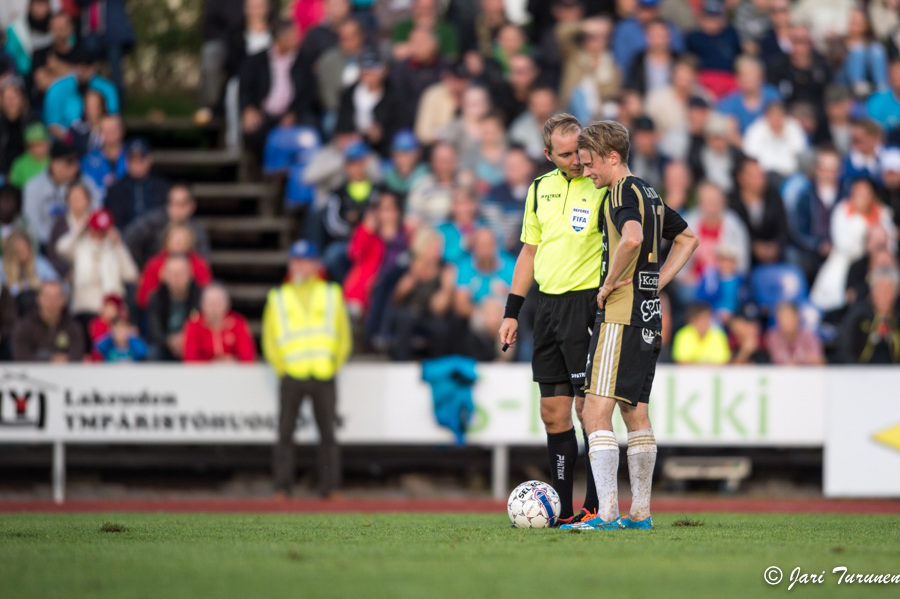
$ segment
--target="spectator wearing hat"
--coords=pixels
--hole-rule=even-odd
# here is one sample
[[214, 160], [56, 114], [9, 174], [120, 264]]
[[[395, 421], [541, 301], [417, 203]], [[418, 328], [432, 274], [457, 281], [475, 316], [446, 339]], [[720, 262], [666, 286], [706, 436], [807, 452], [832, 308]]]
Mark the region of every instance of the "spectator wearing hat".
[[289, 250], [288, 282], [270, 291], [263, 313], [262, 347], [264, 356], [280, 379], [278, 440], [273, 455], [273, 467], [276, 492], [285, 496], [291, 492], [295, 471], [293, 438], [300, 406], [308, 396], [312, 401], [319, 437], [317, 462], [320, 494], [327, 496], [340, 487], [341, 473], [340, 451], [335, 436], [336, 414], [336, 376], [352, 351], [352, 338], [350, 324], [339, 285], [321, 280], [318, 275], [323, 266], [317, 247], [309, 241], [298, 241]]
[[[324, 207], [329, 196], [347, 183], [345, 152], [349, 147], [361, 141], [361, 136], [356, 132], [348, 133], [335, 133], [331, 141], [316, 152], [302, 174], [304, 184], [316, 186], [316, 194], [313, 206], [317, 209]], [[365, 159], [367, 178], [374, 182], [380, 182], [382, 178], [382, 163], [376, 152], [368, 151]], [[319, 234], [320, 219], [307, 219], [311, 228], [306, 237], [312, 238]]]
[[[638, 0], [637, 12], [633, 16], [629, 16], [619, 21], [614, 30], [612, 40], [612, 50], [619, 70], [624, 73], [629, 72], [636, 57], [648, 47], [647, 27], [651, 21], [660, 19], [659, 5], [661, 4], [661, 0]], [[676, 54], [681, 54], [685, 50], [683, 37], [680, 30], [674, 24], [664, 21], [662, 22], [669, 28], [669, 49]]]
[[900, 56], [892, 60], [888, 69], [888, 87], [872, 95], [866, 102], [866, 110], [868, 115], [889, 131], [895, 131], [900, 129]]
[[127, 170], [124, 137], [124, 127], [120, 115], [105, 115], [100, 123], [101, 146], [85, 155], [82, 159], [82, 172], [92, 179], [104, 198], [112, 185], [126, 175]]
[[789, 30], [790, 50], [787, 55], [776, 59], [768, 70], [768, 81], [778, 89], [785, 103], [791, 105], [801, 101], [814, 105], [819, 115], [824, 112], [824, 97], [826, 88], [833, 78], [832, 73], [825, 58], [814, 50], [808, 27], [802, 24], [793, 24]]
[[721, 97], [735, 88], [734, 63], [743, 50], [738, 31], [726, 20], [724, 0], [704, 0], [699, 18], [699, 28], [686, 36], [685, 43], [687, 51], [697, 56], [699, 60], [699, 80], [716, 98]]
[[310, 85], [302, 76], [303, 66], [298, 59], [299, 47], [296, 28], [290, 21], [279, 21], [274, 28], [274, 42], [270, 48], [247, 58], [241, 67], [240, 88], [241, 127], [246, 145], [258, 156], [262, 155], [268, 133], [276, 126], [291, 126], [297, 123], [304, 114], [304, 85]]
[[791, 244], [787, 254], [790, 261], [800, 267], [806, 275], [807, 281], [814, 281], [822, 265], [832, 249], [830, 234], [831, 215], [839, 199], [840, 157], [833, 148], [825, 147], [817, 151], [814, 169], [810, 183], [798, 197], [788, 214], [788, 222]]
[[730, 207], [743, 222], [749, 234], [752, 260], [754, 265], [775, 263], [782, 260], [789, 235], [784, 205], [777, 188], [769, 183], [760, 163], [753, 157], [744, 157], [739, 163], [735, 171], [736, 188], [730, 196]]
[[417, 109], [415, 124], [415, 133], [418, 139], [424, 144], [429, 145], [438, 139], [442, 131], [446, 129], [454, 119], [461, 106], [463, 94], [469, 84], [470, 72], [463, 61], [457, 61], [444, 65], [441, 80], [427, 87], [420, 98]]
[[52, 135], [63, 140], [69, 127], [82, 116], [84, 109], [84, 92], [90, 89], [98, 91], [104, 98], [107, 111], [111, 114], [118, 114], [120, 110], [119, 95], [115, 85], [97, 74], [98, 69], [96, 59], [92, 52], [83, 47], [77, 47], [73, 54], [74, 71], [53, 83], [47, 91], [44, 101], [44, 121]]
[[164, 269], [169, 255], [181, 255], [186, 257], [190, 263], [192, 278], [201, 288], [212, 281], [212, 273], [208, 262], [195, 250], [193, 232], [188, 225], [181, 223], [170, 223], [163, 233], [164, 245], [162, 250], [148, 260], [141, 273], [136, 294], [136, 300], [139, 307], [143, 309], [147, 308], [153, 295], [160, 286]]
[[885, 204], [892, 209], [894, 218], [894, 223], [900, 231], [900, 148], [892, 147], [884, 151], [881, 161], [882, 173], [882, 180], [885, 190]]
[[13, 331], [13, 359], [18, 362], [76, 363], [83, 359], [85, 352], [85, 343], [83, 329], [68, 313], [66, 309], [68, 298], [63, 284], [57, 281], [48, 280], [41, 283], [36, 301], [37, 309], [25, 314], [16, 324]]
[[726, 332], [714, 321], [712, 308], [706, 303], [695, 303], [688, 307], [687, 314], [687, 324], [674, 334], [672, 349], [672, 359], [679, 364], [696, 364], [700, 365], [719, 364], [727, 364], [731, 359], [731, 353]]
[[211, 283], [204, 288], [201, 297], [199, 313], [195, 313], [184, 327], [184, 362], [236, 362], [251, 363], [256, 361], [256, 345], [246, 318], [231, 309], [231, 302], [227, 291], [224, 286], [218, 283]]
[[101, 194], [92, 180], [80, 172], [78, 151], [74, 146], [66, 142], [55, 140], [51, 146], [50, 161], [48, 169], [30, 180], [23, 190], [23, 213], [36, 235], [38, 243], [47, 245], [55, 218], [65, 213], [68, 189], [75, 183], [81, 183], [86, 188], [91, 199], [91, 206], [95, 208], [99, 207]]
[[369, 145], [384, 158], [390, 155], [392, 140], [397, 132], [412, 125], [411, 111], [406, 99], [399, 95], [391, 82], [387, 81], [387, 68], [376, 50], [367, 49], [360, 56], [360, 79], [341, 93], [335, 129], [336, 132], [358, 132]]
[[49, 166], [50, 158], [50, 139], [45, 127], [40, 123], [32, 123], [25, 129], [25, 141], [26, 147], [25, 152], [12, 162], [9, 173], [9, 182], [20, 190], [32, 179]]
[[781, 99], [778, 90], [765, 83], [765, 69], [763, 63], [755, 57], [744, 55], [735, 59], [735, 67], [738, 89], [724, 96], [718, 103], [718, 111], [734, 118], [737, 122], [742, 135], [753, 121], [762, 116], [769, 103]]
[[25, 133], [28, 123], [28, 106], [22, 81], [17, 76], [0, 83], [0, 176], [8, 176], [13, 161], [25, 152]]
[[147, 311], [149, 358], [156, 361], [180, 361], [184, 355], [184, 326], [200, 306], [201, 289], [194, 280], [189, 257], [183, 254], [169, 254], [166, 259], [162, 269], [161, 284], [152, 297]]
[[104, 206], [112, 213], [116, 227], [124, 231], [135, 219], [165, 207], [169, 186], [166, 180], [152, 173], [153, 157], [149, 143], [144, 139], [139, 138], [129, 142], [125, 147], [126, 165], [126, 174], [109, 188]]
[[103, 298], [102, 306], [100, 313], [89, 322], [87, 330], [88, 335], [87, 338], [90, 343], [92, 348], [91, 355], [93, 360], [98, 362], [103, 361], [103, 357], [97, 350], [97, 345], [98, 341], [109, 334], [113, 327], [113, 323], [120, 319], [124, 319], [127, 323], [128, 310], [122, 297], [115, 294], [109, 294]]
[[842, 322], [838, 344], [841, 361], [848, 364], [900, 364], [900, 324], [898, 324], [898, 288], [900, 288], [900, 274], [895, 266], [880, 269], [872, 273], [870, 277], [871, 292], [868, 300], [857, 303], [848, 313]]
[[658, 149], [659, 136], [656, 130], [655, 124], [651, 118], [645, 115], [637, 119], [632, 130], [632, 145], [629, 157], [629, 166], [634, 175], [646, 181], [656, 189], [662, 189], [662, 176], [664, 160]]
[[559, 98], [561, 107], [576, 116], [580, 121], [585, 122], [599, 118], [603, 111], [604, 104], [613, 100], [618, 92], [622, 81], [622, 74], [617, 66], [610, 48], [610, 39], [613, 27], [611, 19], [607, 17], [592, 18], [559, 24], [555, 31], [556, 39], [562, 59], [562, 68]]
[[123, 237], [137, 265], [142, 268], [151, 257], [159, 252], [163, 246], [165, 232], [171, 225], [185, 225], [191, 230], [194, 241], [193, 247], [200, 256], [208, 259], [210, 252], [210, 245], [207, 233], [193, 217], [196, 210], [196, 202], [190, 189], [185, 183], [178, 183], [169, 188], [164, 208], [154, 209], [134, 219], [123, 232]]
[[359, 63], [364, 47], [366, 38], [363, 25], [356, 18], [348, 18], [340, 23], [337, 28], [337, 45], [323, 52], [315, 65], [318, 99], [325, 118], [326, 132], [333, 129], [343, 90], [358, 81], [360, 72]]
[[545, 147], [543, 137], [543, 126], [557, 110], [555, 91], [549, 87], [536, 87], [530, 93], [528, 105], [528, 110], [515, 119], [509, 129], [509, 140], [510, 144], [521, 146], [533, 161], [543, 160]]
[[85, 228], [72, 229], [58, 240], [56, 248], [60, 256], [72, 263], [72, 296], [71, 309], [76, 318], [85, 326], [102, 310], [104, 296], [114, 294], [124, 298], [126, 285], [137, 283], [139, 272], [119, 232], [114, 226], [112, 215], [104, 208], [91, 213]]
[[746, 155], [757, 160], [765, 172], [774, 173], [783, 179], [799, 171], [800, 159], [808, 148], [807, 136], [799, 122], [786, 114], [784, 104], [780, 101], [772, 101], [766, 108], [764, 115], [752, 123], [747, 129], [744, 136], [743, 150]]
[[415, 134], [410, 129], [405, 129], [398, 132], [393, 138], [391, 146], [391, 160], [384, 172], [384, 184], [386, 189], [395, 194], [401, 201], [401, 205], [405, 205], [407, 196], [415, 183], [421, 178], [427, 175], [428, 167], [421, 162], [421, 149]]
[[765, 334], [765, 344], [773, 364], [794, 366], [809, 365], [822, 365], [826, 363], [823, 351], [822, 342], [814, 332], [803, 327], [798, 306], [794, 303], [786, 302], [779, 305], [776, 312], [776, 324]]

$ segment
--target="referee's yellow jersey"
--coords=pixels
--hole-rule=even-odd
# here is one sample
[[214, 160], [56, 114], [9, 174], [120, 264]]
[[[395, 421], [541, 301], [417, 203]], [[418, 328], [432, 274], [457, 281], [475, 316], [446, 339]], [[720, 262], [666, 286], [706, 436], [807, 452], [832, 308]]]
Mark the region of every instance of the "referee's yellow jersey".
[[568, 292], [598, 288], [600, 284], [603, 241], [599, 218], [608, 188], [596, 189], [589, 178], [581, 177], [568, 181], [557, 169], [534, 180], [529, 189], [526, 201], [521, 242], [537, 246], [534, 268], [534, 275], [542, 293], [557, 295]]

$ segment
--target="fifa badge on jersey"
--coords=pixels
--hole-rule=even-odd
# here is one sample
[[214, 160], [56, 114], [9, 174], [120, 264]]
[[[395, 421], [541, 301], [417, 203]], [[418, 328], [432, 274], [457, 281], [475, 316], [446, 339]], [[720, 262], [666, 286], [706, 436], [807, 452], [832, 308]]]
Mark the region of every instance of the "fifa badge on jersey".
[[571, 226], [576, 233], [579, 233], [585, 229], [590, 221], [591, 209], [579, 207], [573, 207], [571, 213]]

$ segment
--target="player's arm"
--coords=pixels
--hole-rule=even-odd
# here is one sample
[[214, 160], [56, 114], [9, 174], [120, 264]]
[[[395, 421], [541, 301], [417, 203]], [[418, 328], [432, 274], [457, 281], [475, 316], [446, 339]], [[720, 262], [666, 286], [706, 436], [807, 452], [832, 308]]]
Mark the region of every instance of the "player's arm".
[[631, 278], [620, 280], [627, 268], [636, 260], [643, 242], [643, 228], [640, 220], [627, 220], [622, 224], [620, 233], [622, 237], [610, 262], [610, 267], [603, 286], [600, 290], [598, 296], [598, 307], [603, 308], [606, 298], [616, 289], [632, 282]]
[[673, 242], [667, 259], [660, 270], [658, 290], [662, 290], [678, 273], [685, 265], [699, 245], [698, 238], [676, 211], [666, 207], [662, 235]]

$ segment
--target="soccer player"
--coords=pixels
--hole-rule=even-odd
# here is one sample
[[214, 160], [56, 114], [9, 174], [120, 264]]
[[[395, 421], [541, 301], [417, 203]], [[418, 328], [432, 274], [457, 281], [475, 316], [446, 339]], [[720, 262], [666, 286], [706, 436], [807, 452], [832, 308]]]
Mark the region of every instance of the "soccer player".
[[561, 523], [578, 522], [597, 511], [597, 499], [590, 464], [586, 460], [588, 484], [584, 506], [578, 515], [573, 514], [573, 479], [578, 452], [576, 432], [572, 420], [573, 396], [577, 415], [580, 420], [584, 401], [585, 356], [588, 350], [595, 313], [595, 303], [600, 280], [602, 241], [598, 220], [604, 191], [598, 191], [590, 180], [584, 177], [575, 146], [582, 127], [576, 118], [567, 114], [557, 114], [547, 121], [542, 131], [546, 157], [558, 168], [534, 181], [528, 190], [521, 239], [524, 245], [517, 260], [500, 336], [503, 343], [513, 345], [516, 339], [518, 314], [534, 281], [539, 285], [534, 331], [533, 380], [539, 384], [541, 399], [541, 416], [546, 429], [552, 485], [559, 495], [562, 507], [559, 517]]
[[[602, 225], [604, 243], [602, 283], [597, 298], [598, 309], [587, 361], [586, 396], [582, 419], [588, 432], [589, 457], [599, 498], [599, 509], [595, 517], [563, 527], [601, 530], [628, 528], [648, 529], [653, 527], [649, 509], [652, 477], [657, 449], [648, 414], [648, 404], [661, 344], [661, 313], [658, 293], [685, 264], [698, 245], [698, 239], [678, 214], [664, 204], [652, 186], [631, 174], [627, 165], [630, 146], [628, 130], [618, 122], [601, 120], [586, 127], [579, 137], [577, 146], [584, 173], [598, 189], [609, 188], [609, 199], [605, 202]], [[628, 431], [627, 457], [633, 498], [629, 514], [624, 519], [619, 516], [617, 485], [619, 447], [612, 426], [612, 414], [617, 403]], [[667, 261], [660, 268], [659, 251], [662, 238], [673, 241]]]

